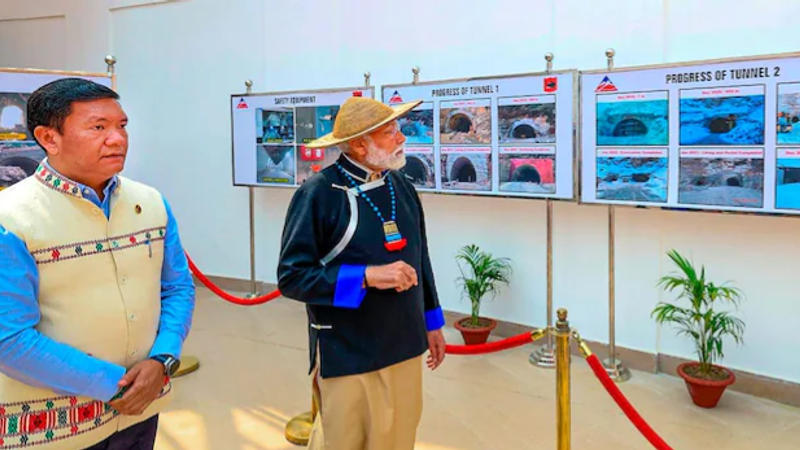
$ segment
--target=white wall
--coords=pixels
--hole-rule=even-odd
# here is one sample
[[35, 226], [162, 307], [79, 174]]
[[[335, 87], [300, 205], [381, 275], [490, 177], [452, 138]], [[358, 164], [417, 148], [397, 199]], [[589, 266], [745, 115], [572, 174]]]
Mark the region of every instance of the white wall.
[[[605, 65], [604, 48], [615, 47], [619, 66], [793, 51], [800, 47], [800, 35], [792, 32], [800, 4], [790, 0], [775, 0], [753, 12], [751, 1], [621, 0], [592, 3], [577, 0], [507, 1], [304, 2], [187, 0], [172, 2], [78, 0], [29, 2], [4, 0], [0, 2], [0, 64], [103, 71], [103, 55], [109, 51], [118, 57], [118, 87], [131, 120], [131, 152], [126, 174], [159, 187], [168, 196], [181, 223], [185, 246], [208, 274], [248, 278], [247, 190], [231, 187], [228, 95], [244, 91], [243, 79], [253, 78], [256, 91], [335, 87], [361, 84], [363, 71], [371, 70], [375, 84], [409, 82], [411, 65], [420, 65], [422, 80], [541, 71], [545, 51], [555, 52], [555, 68], [596, 69]], [[692, 357], [691, 343], [655, 326], [648, 313], [658, 300], [667, 298], [654, 287], [658, 277], [671, 270], [663, 253], [675, 247], [707, 265], [713, 279], [734, 280], [748, 296], [740, 313], [748, 325], [745, 346], [727, 348], [726, 365], [800, 383], [800, 365], [788, 346], [800, 324], [800, 306], [794, 276], [800, 269], [799, 219], [619, 208], [617, 214], [617, 343], [626, 347]], [[482, 310], [488, 316], [533, 325], [545, 324], [545, 275], [544, 204], [540, 201], [425, 195], [431, 251], [443, 306], [450, 310], [468, 311], [454, 283], [457, 272], [453, 257], [459, 247], [472, 241], [515, 262], [516, 273], [511, 287]], [[571, 321], [587, 338], [607, 340], [607, 208], [560, 202], [555, 204], [555, 304], [569, 308]], [[280, 233], [291, 190], [262, 188], [256, 192], [258, 277], [274, 282]], [[36, 39], [6, 40], [21, 30], [40, 34]], [[36, 18], [63, 16], [63, 26]]]
[[[37, 66], [42, 68], [53, 69], [63, 68], [66, 64], [66, 42], [60, 39], [52, 39], [52, 36], [66, 35], [66, 18], [62, 15], [15, 20], [7, 20], [0, 23], [0, 55], [3, 55], [3, 68], [13, 64], [14, 67], [28, 67]], [[39, 49], [40, 54], [27, 51], [18, 52], [21, 40], [25, 41], [25, 47]], [[36, 64], [42, 60], [41, 54], [48, 54], [46, 65], [39, 66]]]

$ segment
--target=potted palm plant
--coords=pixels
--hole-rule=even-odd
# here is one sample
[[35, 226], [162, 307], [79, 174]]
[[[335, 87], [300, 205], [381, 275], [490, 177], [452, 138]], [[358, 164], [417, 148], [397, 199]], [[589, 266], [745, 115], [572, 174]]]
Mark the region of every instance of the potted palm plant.
[[482, 251], [477, 245], [471, 244], [461, 248], [456, 257], [461, 275], [458, 280], [463, 289], [463, 293], [471, 302], [471, 316], [456, 321], [455, 326], [462, 334], [465, 344], [470, 345], [485, 343], [490, 333], [497, 325], [495, 320], [479, 316], [481, 302], [486, 295], [495, 296], [500, 284], [508, 284], [512, 270], [509, 258], [495, 258], [488, 252]]
[[723, 358], [723, 338], [728, 337], [738, 344], [742, 342], [745, 325], [742, 320], [734, 316], [730, 312], [717, 309], [722, 303], [736, 308], [742, 296], [738, 289], [724, 284], [719, 285], [707, 280], [704, 265], [698, 272], [692, 262], [681, 255], [675, 250], [671, 250], [668, 255], [678, 268], [680, 273], [664, 276], [659, 280], [658, 285], [668, 292], [678, 291], [678, 300], [688, 301], [688, 306], [663, 302], [659, 302], [651, 313], [658, 324], [670, 323], [675, 326], [680, 334], [691, 337], [694, 341], [699, 362], [689, 362], [678, 365], [677, 373], [684, 379], [694, 403], [699, 406], [709, 408], [715, 407], [726, 387], [735, 381], [735, 375], [729, 370], [713, 363]]

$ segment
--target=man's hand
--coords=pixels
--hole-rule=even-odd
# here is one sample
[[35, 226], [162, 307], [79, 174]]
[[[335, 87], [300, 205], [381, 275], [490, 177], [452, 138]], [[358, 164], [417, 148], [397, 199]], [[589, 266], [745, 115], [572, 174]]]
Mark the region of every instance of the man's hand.
[[122, 414], [127, 415], [139, 415], [159, 396], [164, 384], [164, 373], [165, 369], [164, 365], [157, 361], [151, 359], [147, 359], [136, 364], [125, 374], [118, 384], [121, 389], [127, 387], [127, 390], [121, 398], [110, 402], [111, 406]]
[[399, 292], [405, 291], [418, 284], [417, 274], [415, 269], [403, 261], [397, 261], [388, 265], [374, 266], [370, 266], [366, 268], [365, 275], [366, 284], [370, 287], [378, 289], [393, 289]]
[[429, 354], [426, 361], [428, 367], [432, 370], [434, 370], [441, 364], [445, 357], [445, 349], [446, 343], [440, 328], [439, 330], [429, 331], [427, 334], [429, 346]]

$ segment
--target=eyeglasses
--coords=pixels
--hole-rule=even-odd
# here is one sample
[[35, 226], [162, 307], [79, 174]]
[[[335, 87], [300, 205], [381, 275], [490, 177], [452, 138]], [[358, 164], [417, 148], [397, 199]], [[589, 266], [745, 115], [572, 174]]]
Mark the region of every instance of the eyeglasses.
[[395, 121], [391, 126], [386, 128], [386, 130], [384, 130], [384, 133], [389, 136], [397, 135], [397, 134], [401, 133], [401, 131], [399, 125]]

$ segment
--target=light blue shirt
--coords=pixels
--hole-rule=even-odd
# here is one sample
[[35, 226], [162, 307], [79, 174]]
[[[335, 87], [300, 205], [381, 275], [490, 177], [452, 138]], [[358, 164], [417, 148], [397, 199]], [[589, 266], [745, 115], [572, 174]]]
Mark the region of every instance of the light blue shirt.
[[[125, 367], [93, 357], [75, 348], [39, 333], [35, 328], [41, 318], [38, 302], [39, 275], [35, 261], [23, 241], [0, 224], [0, 325], [0, 372], [29, 385], [48, 388], [65, 395], [80, 395], [104, 401], [111, 399], [118, 390], [117, 384], [126, 371]], [[163, 263], [161, 277], [161, 312], [158, 332], [149, 356], [165, 354], [179, 358], [183, 343], [190, 329], [195, 299], [195, 289], [179, 237], [177, 224], [168, 203], [164, 200], [167, 216]], [[115, 175], [104, 189], [104, 198], [102, 202], [94, 190], [73, 181], [83, 192], [83, 196], [104, 211], [106, 218], [110, 217], [110, 198], [119, 181]], [[44, 160], [43, 164], [50, 171], [57, 173]]]

